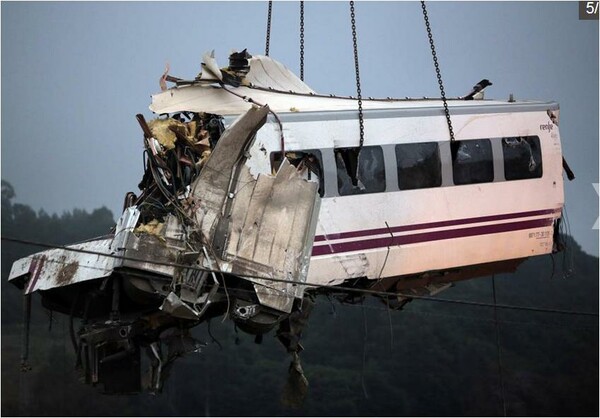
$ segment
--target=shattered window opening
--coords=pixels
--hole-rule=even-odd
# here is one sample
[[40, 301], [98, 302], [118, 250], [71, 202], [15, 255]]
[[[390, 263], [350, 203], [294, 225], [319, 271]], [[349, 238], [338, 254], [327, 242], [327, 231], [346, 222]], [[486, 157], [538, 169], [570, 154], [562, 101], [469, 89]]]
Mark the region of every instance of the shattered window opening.
[[356, 147], [352, 148], [339, 148], [334, 150], [337, 169], [338, 191], [341, 196], [350, 195], [384, 192], [386, 188], [385, 167], [384, 162], [383, 151], [380, 146], [365, 146], [361, 148]]
[[[289, 151], [285, 153], [286, 157], [292, 165], [294, 165], [298, 170], [303, 172], [303, 174], [307, 180], [320, 183], [318, 192], [321, 198], [324, 196], [324, 182], [322, 158], [321, 151], [317, 149], [307, 149], [309, 150], [295, 151]], [[273, 174], [277, 172], [282, 162], [282, 152], [271, 152], [271, 165]]]
[[398, 144], [395, 148], [397, 163], [398, 182], [400, 190], [406, 190], [428, 188], [441, 186], [442, 181], [441, 162], [439, 152], [439, 144], [436, 142], [425, 142], [427, 143], [403, 144]]
[[543, 173], [540, 141], [538, 136], [525, 136], [523, 137], [508, 137], [502, 138], [502, 147], [503, 151], [505, 176], [506, 180], [517, 180], [524, 179], [541, 178]]
[[488, 138], [471, 140], [455, 141], [451, 143], [452, 164], [454, 184], [461, 185], [491, 182], [494, 180], [493, 158], [491, 143]]

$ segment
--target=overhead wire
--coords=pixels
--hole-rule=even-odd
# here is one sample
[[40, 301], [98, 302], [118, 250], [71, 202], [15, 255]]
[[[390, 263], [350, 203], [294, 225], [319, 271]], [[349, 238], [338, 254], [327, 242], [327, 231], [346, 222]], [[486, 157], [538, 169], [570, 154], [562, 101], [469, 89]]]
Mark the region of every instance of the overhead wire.
[[[453, 320], [468, 321], [484, 323], [494, 323], [494, 319], [482, 317], [481, 315], [476, 316], [468, 315], [449, 314], [444, 312], [434, 312], [422, 310], [412, 310], [409, 308], [404, 308], [397, 311], [402, 311], [402, 315], [449, 319]], [[537, 326], [586, 330], [595, 330], [599, 327], [595, 322], [591, 325], [587, 326], [583, 325], [574, 327], [572, 323], [567, 324], [545, 323], [529, 321], [522, 321], [502, 319], [497, 319], [498, 323], [514, 325]], [[382, 313], [390, 313], [389, 309], [369, 305], [365, 305], [365, 309]], [[338, 304], [343, 307], [354, 308], [361, 308], [361, 306], [354, 304], [345, 303], [338, 301]], [[317, 302], [318, 304], [322, 302]]]
[[[422, 310], [421, 309], [411, 310], [410, 306], [396, 311], [402, 311], [402, 316], [415, 316], [423, 318], [438, 318], [446, 320], [454, 320], [475, 322], [482, 323], [493, 323], [496, 321], [492, 318], [486, 318], [479, 315], [475, 316], [469, 315], [452, 314], [445, 312]], [[326, 303], [330, 308], [330, 314], [337, 318], [337, 312], [336, 305], [342, 308], [357, 309], [365, 309], [370, 311], [383, 313], [387, 314], [390, 327], [392, 327], [392, 323], [391, 310], [389, 306], [383, 307], [379, 307], [367, 304], [361, 305], [341, 301], [332, 299], [330, 294], [327, 293], [324, 300], [316, 299], [315, 301], [316, 305], [324, 306]], [[561, 324], [535, 321], [522, 321], [503, 319], [498, 318], [497, 322], [502, 324], [539, 327], [560, 329], [581, 330], [597, 330], [597, 322], [589, 325], [581, 324], [565, 323]], [[237, 293], [250, 295], [254, 294], [259, 295], [262, 293], [260, 289], [254, 290], [236, 288]], [[278, 297], [287, 297], [280, 295], [275, 295], [270, 292], [264, 292], [265, 296]], [[65, 262], [53, 261], [57, 263], [68, 264]], [[393, 328], [391, 332], [390, 338], [393, 338]], [[139, 275], [131, 273], [137, 277]], [[140, 273], [139, 277], [143, 277]]]
[[[318, 289], [328, 289], [341, 292], [355, 293], [378, 296], [397, 297], [399, 296], [416, 300], [422, 300], [441, 303], [483, 307], [494, 307], [494, 304], [484, 302], [426, 296], [414, 295], [397, 292], [382, 291], [336, 285], [331, 285], [320, 283], [302, 282], [301, 285], [306, 287]], [[191, 265], [130, 257], [114, 254], [110, 254], [102, 252], [49, 244], [14, 238], [8, 237], [1, 237], [1, 241], [6, 241], [45, 248], [58, 249], [68, 251], [136, 262], [140, 262], [170, 267], [211, 272], [222, 274], [222, 271]], [[600, 315], [596, 312], [591, 312], [567, 310], [503, 304], [495, 304], [496, 308], [500, 309], [515, 310], [566, 315], [572, 315], [598, 317]], [[284, 283], [298, 285], [297, 281], [253, 275], [244, 275], [244, 277], [252, 279], [259, 279], [276, 283]]]
[[[391, 310], [387, 302], [385, 308], [368, 305], [360, 305], [343, 302], [338, 300], [334, 301], [329, 293], [325, 293], [327, 300], [314, 300], [317, 305], [328, 304], [331, 308], [330, 313], [337, 318], [337, 313], [336, 304], [341, 307], [366, 309], [372, 311], [379, 312], [387, 314], [390, 327], [390, 334], [391, 344], [393, 344], [393, 334], [391, 314]], [[450, 314], [441, 312], [435, 312], [420, 310], [411, 310], [408, 308], [402, 308], [402, 315], [437, 318], [486, 323], [494, 323], [495, 319], [488, 319], [480, 316]], [[589, 325], [573, 325], [573, 323], [563, 324], [552, 323], [533, 321], [522, 321], [503, 319], [496, 319], [498, 323], [513, 325], [517, 325], [558, 328], [586, 330], [597, 329], [597, 324]], [[235, 292], [249, 295], [254, 294], [261, 295], [261, 289], [251, 290], [237, 288]], [[66, 261], [47, 259], [47, 262], [68, 265]], [[288, 297], [281, 295], [276, 295], [270, 292], [265, 292], [265, 295], [272, 297]], [[141, 273], [139, 276], [144, 277]], [[137, 274], [129, 273], [137, 276]]]

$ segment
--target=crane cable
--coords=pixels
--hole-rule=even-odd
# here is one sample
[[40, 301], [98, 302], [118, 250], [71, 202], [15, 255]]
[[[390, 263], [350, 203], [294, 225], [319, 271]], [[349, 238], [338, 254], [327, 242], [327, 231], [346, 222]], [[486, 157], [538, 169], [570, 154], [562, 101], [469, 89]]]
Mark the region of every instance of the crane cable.
[[304, 82], [304, 1], [300, 1], [300, 79]]
[[358, 53], [357, 40], [356, 23], [355, 14], [354, 1], [350, 1], [351, 26], [352, 30], [353, 46], [354, 58], [356, 81], [357, 91], [358, 107], [359, 121], [360, 137], [359, 150], [362, 149], [363, 144], [364, 140], [364, 125], [362, 103], [361, 87], [360, 82], [359, 64]]
[[430, 46], [435, 69], [440, 91], [441, 96], [450, 136], [450, 141], [453, 142], [455, 141], [453, 129], [444, 89], [439, 64], [436, 53], [431, 29], [427, 11], [426, 8], [425, 1], [421, 0], [421, 5], [424, 19], [428, 36]]
[[265, 56], [269, 56], [270, 38], [271, 27], [272, 13], [272, 1], [268, 1], [268, 10], [267, 23], [266, 34], [265, 55]]

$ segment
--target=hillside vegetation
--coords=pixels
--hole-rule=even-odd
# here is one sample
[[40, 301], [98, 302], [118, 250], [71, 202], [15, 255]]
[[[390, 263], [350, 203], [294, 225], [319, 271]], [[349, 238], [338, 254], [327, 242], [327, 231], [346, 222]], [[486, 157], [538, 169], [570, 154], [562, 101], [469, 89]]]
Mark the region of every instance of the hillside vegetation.
[[[499, 310], [496, 324], [492, 308], [427, 301], [412, 301], [401, 311], [388, 311], [385, 305], [375, 299], [365, 299], [364, 304], [344, 305], [319, 296], [302, 342], [306, 350], [300, 356], [311, 387], [303, 407], [291, 410], [280, 403], [290, 358], [271, 332], [259, 346], [250, 335], [235, 332], [232, 322], [215, 318], [210, 325], [216, 342], [208, 335], [206, 323], [197, 327], [192, 334], [209, 345], [200, 353], [178, 359], [161, 395], [107, 396], [82, 383], [74, 369], [75, 359], [69, 338], [68, 321], [64, 316], [44, 311], [38, 297], [34, 297], [29, 372], [20, 373], [21, 327], [21, 293], [6, 281], [13, 260], [42, 249], [4, 241], [2, 245], [2, 415], [50, 415], [73, 416], [132, 415], [141, 416], [180, 415], [268, 416], [272, 415], [403, 416], [502, 415], [506, 415], [598, 416], [598, 317], [543, 313], [518, 310]], [[598, 258], [585, 254], [574, 240], [567, 238], [567, 253], [527, 260], [515, 274], [495, 276], [498, 304], [598, 313]], [[113, 214], [104, 207], [90, 213], [80, 210], [52, 216], [12, 202], [16, 194], [10, 185], [2, 181], [2, 236], [62, 245], [106, 233], [114, 225]], [[439, 298], [492, 303], [491, 277], [463, 282], [440, 294]]]

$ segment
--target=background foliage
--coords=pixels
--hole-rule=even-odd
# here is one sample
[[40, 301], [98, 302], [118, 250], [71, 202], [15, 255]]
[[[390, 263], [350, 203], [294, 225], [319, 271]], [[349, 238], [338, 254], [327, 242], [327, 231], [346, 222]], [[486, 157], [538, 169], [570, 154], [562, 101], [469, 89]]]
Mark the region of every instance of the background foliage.
[[[21, 332], [21, 293], [6, 281], [13, 261], [40, 249], [3, 241], [2, 250], [2, 415], [54, 415], [77, 416], [127, 415], [145, 416], [176, 415], [184, 416], [201, 415], [250, 416], [254, 415], [385, 416], [418, 415], [503, 415], [505, 407], [508, 415], [598, 416], [598, 318], [518, 311], [498, 310], [498, 325], [504, 396], [501, 389], [495, 325], [492, 308], [413, 300], [401, 311], [389, 311], [378, 300], [366, 299], [363, 305], [344, 305], [319, 297], [303, 339], [305, 350], [301, 356], [310, 387], [305, 403], [300, 409], [285, 408], [279, 400], [287, 377], [288, 356], [272, 334], [265, 336], [262, 346], [254, 343], [252, 336], [235, 332], [231, 322], [214, 319], [210, 325], [218, 344], [209, 337], [204, 323], [194, 330], [194, 337], [209, 344], [202, 352], [177, 360], [161, 395], [107, 396], [82, 383], [74, 369], [74, 357], [65, 316], [48, 314], [34, 297], [30, 355], [31, 372], [19, 372]], [[496, 276], [497, 303], [598, 313], [598, 259], [582, 252], [578, 244], [568, 238], [568, 251], [553, 257], [537, 257], [524, 263], [516, 274]], [[30, 207], [12, 202], [16, 195], [11, 185], [2, 180], [2, 236], [62, 245], [104, 234], [114, 225], [113, 214], [104, 207], [89, 213], [78, 209], [60, 215], [34, 212]], [[492, 303], [491, 278], [483, 278], [460, 283], [439, 295], [444, 298]]]

